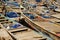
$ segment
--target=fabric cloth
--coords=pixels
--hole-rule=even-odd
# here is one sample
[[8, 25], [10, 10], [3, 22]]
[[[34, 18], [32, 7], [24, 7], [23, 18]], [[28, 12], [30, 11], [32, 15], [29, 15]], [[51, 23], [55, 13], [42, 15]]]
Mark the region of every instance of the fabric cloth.
[[43, 0], [36, 0], [36, 2], [41, 2]]
[[19, 23], [17, 23], [11, 26], [13, 28], [17, 28], [21, 26]]
[[16, 2], [6, 2], [8, 3], [6, 4], [11, 6], [12, 5], [20, 7], [20, 6], [21, 5]]
[[7, 17], [12, 18], [18, 17], [18, 14], [14, 12], [7, 12], [6, 15]]
[[30, 18], [30, 19], [34, 19], [34, 15], [29, 13], [24, 14]]

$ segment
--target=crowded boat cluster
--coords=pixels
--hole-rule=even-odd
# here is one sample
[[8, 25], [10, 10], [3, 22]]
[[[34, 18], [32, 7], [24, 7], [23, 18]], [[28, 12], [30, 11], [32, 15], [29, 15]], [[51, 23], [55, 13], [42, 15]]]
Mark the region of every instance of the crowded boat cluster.
[[0, 40], [60, 40], [60, 3], [59, 5], [60, 1], [58, 0], [0, 0]]

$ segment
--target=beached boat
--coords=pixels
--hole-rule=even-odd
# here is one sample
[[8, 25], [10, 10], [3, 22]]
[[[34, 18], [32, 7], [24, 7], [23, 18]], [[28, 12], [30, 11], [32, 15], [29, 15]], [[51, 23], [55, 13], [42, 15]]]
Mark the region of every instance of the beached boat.
[[42, 17], [36, 16], [32, 13], [33, 14], [29, 13], [22, 13], [22, 16], [25, 17], [25, 21], [30, 25], [31, 25], [31, 27], [35, 29], [36, 28], [40, 31], [41, 31], [45, 34], [51, 37], [55, 40], [60, 40], [60, 35], [59, 37], [60, 32], [59, 34], [60, 29], [59, 31], [60, 27], [59, 26], [50, 22], [46, 20], [41, 18]]
[[[45, 37], [42, 36], [44, 35], [41, 35], [33, 30], [22, 25], [14, 21], [9, 20], [11, 19], [5, 20], [7, 19], [3, 16], [4, 17], [0, 16], [0, 20], [3, 27], [7, 30], [11, 37], [11, 34], [13, 38], [14, 36], [14, 39], [12, 40], [47, 40], [47, 38]], [[12, 24], [16, 26], [14, 26], [13, 28]], [[16, 24], [17, 25], [15, 25], [15, 24]], [[12, 27], [11, 28], [11, 26], [12, 26]]]
[[[37, 12], [37, 10], [35, 11], [32, 10], [33, 12], [32, 13], [22, 13], [22, 16], [25, 17], [25, 20], [29, 25], [31, 25], [32, 28], [34, 28], [34, 29], [37, 28], [37, 29], [50, 36], [50, 37], [52, 37], [54, 40], [59, 40], [60, 39], [58, 35], [59, 35], [59, 32], [58, 31], [60, 30], [58, 29], [59, 28], [59, 26], [55, 24], [53, 24], [54, 22], [59, 22], [60, 20], [56, 19], [56, 18], [54, 18], [53, 17], [48, 19], [47, 20], [44, 18], [43, 17], [39, 16], [39, 18], [37, 17], [35, 20], [35, 16], [34, 15], [37, 13], [37, 14], [39, 14], [40, 10], [43, 10], [43, 9], [39, 8], [40, 6], [37, 7], [39, 9], [38, 12]], [[30, 19], [30, 14], [34, 14], [31, 16], [31, 19]], [[53, 23], [51, 23], [52, 21]], [[36, 19], [38, 19], [36, 20]], [[50, 21], [48, 22], [48, 21]], [[46, 21], [47, 21], [47, 22]], [[57, 27], [57, 28], [56, 28]], [[58, 30], [57, 29], [58, 29]]]
[[[46, 5], [44, 6], [45, 5], [39, 6], [35, 3], [37, 3], [36, 1], [36, 0], [31, 1], [31, 0], [28, 1], [25, 2], [27, 2], [29, 6], [28, 5], [29, 10], [28, 8], [29, 12], [31, 10], [31, 11], [40, 15], [40, 14], [47, 15], [46, 17], [48, 18], [49, 17], [53, 14], [56, 14], [58, 12], [54, 12], [52, 11], [58, 8], [55, 8], [58, 6], [54, 5], [54, 2], [57, 2], [54, 0], [44, 0], [44, 1], [44, 3], [48, 3], [47, 6], [48, 4], [47, 8]], [[37, 2], [39, 3], [43, 2], [42, 0], [40, 1], [42, 2]], [[50, 10], [51, 6], [53, 10], [52, 10]], [[54, 18], [55, 19], [59, 21], [58, 19]], [[45, 13], [48, 12], [50, 13]], [[51, 4], [50, 5], [50, 3], [51, 3]], [[53, 4], [53, 5], [52, 6], [52, 4]], [[33, 8], [31, 8], [31, 7], [32, 7]], [[43, 15], [43, 17], [44, 17], [44, 16]]]
[[9, 31], [15, 36], [17, 40], [48, 40], [45, 38], [41, 35], [40, 35], [32, 30], [28, 28], [22, 28], [16, 31], [14, 30], [15, 31], [11, 30]]
[[[20, 6], [21, 7], [15, 7], [17, 6], [11, 7], [11, 4], [10, 7], [8, 4], [7, 6], [7, 12], [4, 14], [6, 14], [6, 18], [7, 17], [10, 19], [18, 21], [20, 19], [21, 13], [22, 10], [20, 9], [24, 9]], [[9, 7], [8, 8], [8, 6], [9, 6]]]
[[5, 30], [1, 25], [0, 23], [0, 40], [14, 40], [10, 35], [8, 32], [8, 31]]
[[[37, 14], [44, 19], [45, 19], [51, 22], [56, 24], [60, 24], [59, 21], [60, 23], [59, 17], [58, 19], [59, 15], [58, 17], [59, 13], [60, 12], [53, 12], [55, 11], [51, 10], [48, 8], [49, 6], [48, 7], [42, 6], [38, 6], [37, 4], [36, 8], [31, 7], [33, 8], [31, 9], [32, 8], [27, 9], [32, 12]], [[56, 16], [54, 16], [55, 14]], [[56, 14], [57, 14], [58, 15], [56, 15]]]
[[[37, 6], [37, 8], [39, 7], [39, 9], [36, 10], [39, 10], [38, 13], [36, 12], [36, 14], [38, 14], [39, 16], [42, 17], [43, 19], [45, 19], [53, 23], [55, 23], [55, 24], [60, 24], [59, 22], [60, 22], [60, 19], [59, 19], [59, 13], [58, 12], [55, 12], [50, 10], [45, 10], [42, 8], [41, 7]], [[33, 12], [33, 11], [32, 12]], [[35, 13], [35, 12], [34, 12]]]

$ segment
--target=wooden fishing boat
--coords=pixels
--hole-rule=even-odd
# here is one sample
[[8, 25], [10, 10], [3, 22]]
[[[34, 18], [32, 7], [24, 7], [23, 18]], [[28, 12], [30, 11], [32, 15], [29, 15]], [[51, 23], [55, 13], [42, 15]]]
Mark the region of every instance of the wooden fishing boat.
[[0, 13], [2, 13], [2, 8], [0, 8]]
[[8, 31], [6, 31], [2, 25], [1, 23], [0, 26], [0, 40], [14, 40], [12, 36], [10, 35]]
[[[37, 29], [50, 36], [55, 40], [59, 40], [60, 39], [59, 36], [57, 37], [57, 35], [56, 34], [58, 34], [57, 32], [59, 31], [53, 31], [53, 30], [57, 30], [57, 28], [54, 28], [58, 26], [59, 27], [58, 25], [52, 23], [52, 24], [49, 22], [46, 23], [44, 22], [45, 18], [40, 18], [39, 19], [37, 18], [37, 20], [35, 19], [32, 20], [29, 18], [29, 16], [28, 17], [26, 15], [24, 15], [26, 13], [22, 14], [24, 18], [25, 17], [25, 20], [28, 24], [31, 25], [32, 28], [34, 28], [34, 29], [37, 28]], [[51, 22], [59, 22], [60, 20], [57, 19], [56, 18], [50, 18], [46, 20], [52, 21]], [[39, 13], [40, 12], [40, 10], [44, 10], [40, 8], [40, 9], [37, 7], [39, 9], [39, 12], [36, 12], [37, 10], [36, 11], [32, 12], [32, 14], [36, 15], [34, 13]], [[42, 22], [41, 19], [44, 19]], [[29, 15], [28, 13], [27, 15]], [[55, 20], [55, 21], [52, 20]], [[53, 29], [53, 30], [50, 29]], [[46, 24], [48, 24], [46, 25]], [[52, 28], [52, 27], [54, 27]], [[49, 28], [51, 28], [49, 29]], [[39, 6], [40, 7], [40, 6]], [[33, 10], [32, 10], [33, 11]], [[55, 35], [55, 36], [54, 36]], [[57, 38], [56, 37], [57, 37]]]
[[[60, 15], [59, 17], [60, 14], [55, 14], [50, 16], [52, 16], [52, 17], [60, 20]], [[56, 24], [59, 25], [60, 25], [60, 21], [57, 21]]]
[[[40, 31], [41, 31], [45, 34], [46, 34], [51, 37], [55, 40], [60, 40], [59, 32], [60, 30], [59, 29], [60, 27], [57, 25], [47, 21], [46, 20], [41, 18], [40, 16], [38, 19], [38, 17], [30, 19], [30, 16], [28, 16], [32, 13], [22, 13], [22, 16], [25, 17], [25, 21], [30, 25], [31, 25], [31, 27], [35, 29], [36, 28]], [[35, 17], [35, 16], [34, 15], [34, 17]]]
[[32, 30], [28, 28], [22, 28], [18, 30], [16, 29], [18, 31], [12, 30], [9, 31], [15, 36], [17, 40], [48, 40], [46, 38], [42, 37], [43, 36], [36, 33]]
[[56, 18], [59, 19], [60, 19], [60, 14], [53, 14], [55, 15], [51, 15], [51, 16]]
[[[26, 15], [22, 14], [24, 18], [25, 17], [25, 20], [28, 24], [32, 26], [32, 28], [36, 28], [39, 29], [41, 31], [43, 30], [43, 33], [47, 33], [47, 35], [50, 35], [54, 40], [59, 40], [60, 38], [56, 38], [57, 35], [56, 34], [58, 34], [57, 32], [59, 31], [53, 31], [53, 30], [57, 30], [57, 28], [54, 28], [58, 26], [59, 27], [58, 25], [55, 24], [53, 24], [54, 22], [59, 22], [60, 20], [52, 17], [52, 18], [46, 19], [50, 21], [53, 22], [52, 24], [50, 24], [50, 22], [46, 23], [45, 22], [41, 22], [41, 20], [40, 21], [37, 20], [41, 19], [40, 17], [39, 19], [36, 20], [34, 19], [33, 20], [30, 20], [29, 16], [28, 17]], [[40, 12], [40, 10], [43, 10], [43, 9], [39, 8], [41, 6], [37, 7], [39, 9], [38, 11], [39, 11], [39, 12], [37, 12], [38, 13]], [[36, 13], [37, 10], [33, 12]], [[28, 16], [29, 14], [27, 14]], [[50, 25], [52, 25], [51, 27]], [[53, 29], [52, 31], [51, 29]], [[54, 35], [56, 36], [54, 37]], [[45, 18], [42, 18], [45, 19]], [[47, 29], [50, 28], [50, 29]], [[48, 24], [46, 25], [46, 24]], [[52, 27], [54, 27], [52, 28]], [[60, 30], [58, 29], [58, 30]], [[50, 31], [50, 33], [49, 32]], [[33, 11], [33, 10], [32, 10]], [[32, 13], [33, 14], [33, 13]], [[43, 25], [44, 24], [44, 25]], [[41, 25], [42, 25], [42, 26]], [[54, 25], [54, 26], [53, 25]], [[48, 31], [49, 30], [49, 31]], [[47, 31], [48, 31], [48, 32]], [[52, 32], [53, 32], [53, 33]], [[56, 38], [56, 39], [55, 38]]]
[[[42, 6], [36, 6], [38, 7], [31, 9], [30, 7], [29, 10], [30, 11], [37, 14], [42, 17], [42, 18], [47, 20], [53, 23], [58, 24], [60, 24], [57, 22], [60, 22], [60, 20], [56, 18], [55, 17], [57, 16], [53, 17], [52, 18], [53, 15], [58, 14], [59, 16], [59, 13], [57, 12], [52, 11], [54, 10], [50, 10], [46, 7]], [[48, 13], [47, 14], [47, 12], [48, 12]]]
[[[44, 0], [44, 3], [48, 2], [48, 5], [50, 5], [50, 6], [46, 7], [45, 6], [39, 6], [36, 4], [36, 0], [34, 0], [32, 1], [32, 0], [30, 0], [28, 1], [28, 6], [30, 4], [32, 5], [32, 4], [36, 4], [36, 8], [34, 8], [32, 7], [32, 8], [31, 7], [29, 8], [29, 12], [30, 10], [35, 13], [40, 15], [41, 13], [46, 12], [48, 10], [48, 11], [52, 11], [50, 13], [46, 13], [46, 15], [51, 16], [52, 14], [56, 14], [57, 12], [53, 12], [52, 10], [49, 10], [49, 8], [48, 7], [50, 7], [55, 2], [54, 0], [49, 0], [49, 1], [48, 0]], [[52, 17], [52, 18], [48, 18], [48, 20], [51, 20], [52, 22], [60, 21], [60, 20], [57, 19]], [[43, 1], [39, 2], [39, 3], [43, 2]], [[50, 4], [50, 3], [52, 3]], [[29, 6], [28, 7], [29, 7]], [[45, 14], [44, 14], [45, 15]], [[54, 21], [53, 21], [54, 20]]]
[[[53, 23], [55, 23], [55, 24], [60, 24], [59, 22], [60, 22], [60, 20], [59, 20], [59, 13], [58, 12], [49, 11], [49, 13], [43, 12], [42, 11], [45, 11], [39, 7], [40, 9], [39, 9], [39, 12], [35, 14], [37, 14], [42, 17], [43, 19], [45, 19]], [[41, 12], [46, 14], [43, 14], [41, 15]], [[38, 9], [37, 10], [38, 10]], [[46, 10], [45, 10], [46, 11]], [[42, 16], [43, 15], [43, 16]]]
[[[10, 18], [7, 16], [5, 16], [9, 18], [10, 19], [18, 21], [20, 18], [21, 20], [21, 12], [23, 9], [23, 7], [19, 6], [21, 7], [15, 7], [17, 6], [13, 7], [9, 6], [11, 7], [7, 8], [8, 14], [10, 12], [14, 12], [19, 16], [17, 17]], [[22, 10], [21, 11], [21, 9], [22, 9]]]
[[[7, 31], [8, 31], [9, 34], [10, 34], [10, 37], [12, 35], [15, 38], [14, 40], [47, 40], [47, 38], [46, 37], [43, 37], [43, 35], [38, 34], [37, 32], [34, 31], [32, 29], [26, 27], [20, 24], [20, 26], [16, 28], [8, 28], [4, 26], [7, 26], [7, 25], [10, 27], [9, 25], [11, 24], [11, 22], [13, 22], [13, 24], [16, 24], [17, 22], [12, 21], [9, 19], [8, 21], [5, 20], [6, 18], [0, 16], [0, 19], [4, 19], [3, 21], [1, 21], [1, 23], [4, 28], [6, 28]], [[5, 40], [9, 40], [9, 38]], [[4, 25], [4, 24], [6, 24]], [[10, 20], [10, 21], [9, 20]], [[11, 40], [12, 40], [12, 39]]]

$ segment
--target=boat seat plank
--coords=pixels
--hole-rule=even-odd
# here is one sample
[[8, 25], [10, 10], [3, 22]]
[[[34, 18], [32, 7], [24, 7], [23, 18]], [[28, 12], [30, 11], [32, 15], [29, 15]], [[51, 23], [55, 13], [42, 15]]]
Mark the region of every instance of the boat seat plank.
[[20, 13], [22, 11], [19, 9], [12, 9], [13, 13], [14, 12]]
[[54, 23], [60, 22], [60, 20], [55, 18], [49, 18], [45, 20], [48, 20]]
[[23, 31], [27, 31], [29, 29], [25, 28], [18, 28], [9, 30], [11, 32]]
[[60, 14], [57, 14], [53, 15], [50, 16], [58, 18], [60, 19]]
[[8, 20], [6, 19], [0, 19], [1, 20]]
[[10, 23], [12, 21], [2, 21], [4, 22], [0, 22], [1, 24], [6, 23]]
[[3, 19], [1, 19], [0, 22], [7, 21], [9, 20]]
[[40, 35], [36, 33], [34, 33], [34, 31], [30, 29], [28, 29], [28, 31], [19, 32], [13, 33], [16, 37], [17, 35], [17, 40], [21, 40], [19, 39], [24, 40], [37, 40], [42, 39], [40, 40], [45, 39], [46, 40], [46, 38], [43, 38], [42, 35]]
[[0, 37], [1, 39], [0, 40], [5, 40], [3, 39], [8, 40], [13, 40], [9, 34], [7, 33], [8, 32], [3, 29], [0, 29]]
[[5, 19], [5, 17], [0, 17], [0, 19]]
[[0, 7], [0, 12], [1, 14], [2, 10]]
[[54, 32], [60, 32], [60, 27], [57, 25], [47, 22], [40, 22], [34, 21], [34, 23], [35, 23], [41, 27]]
[[19, 22], [20, 17], [15, 17], [17, 18], [10, 18], [8, 19], [14, 20], [18, 20]]

